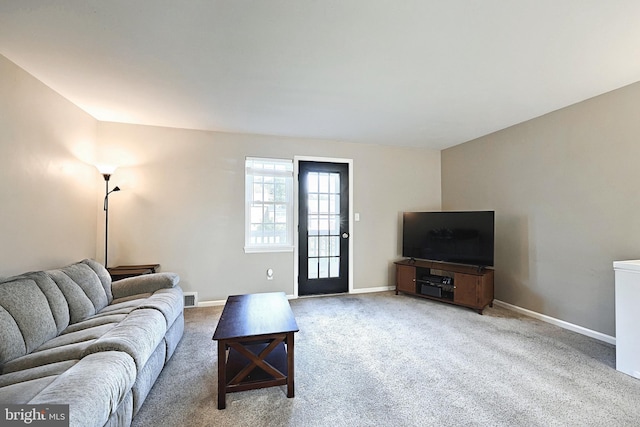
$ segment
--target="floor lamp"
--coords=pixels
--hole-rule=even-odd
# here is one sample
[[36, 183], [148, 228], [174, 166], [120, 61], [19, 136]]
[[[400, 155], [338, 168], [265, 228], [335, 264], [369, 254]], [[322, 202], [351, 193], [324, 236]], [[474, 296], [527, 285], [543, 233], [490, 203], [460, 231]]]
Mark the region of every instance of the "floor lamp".
[[108, 209], [108, 201], [109, 195], [113, 192], [121, 191], [118, 186], [114, 187], [110, 192], [109, 189], [109, 180], [111, 175], [115, 169], [115, 167], [102, 165], [97, 168], [103, 176], [105, 181], [105, 194], [103, 208], [105, 212], [105, 235], [104, 266], [106, 268], [108, 268]]

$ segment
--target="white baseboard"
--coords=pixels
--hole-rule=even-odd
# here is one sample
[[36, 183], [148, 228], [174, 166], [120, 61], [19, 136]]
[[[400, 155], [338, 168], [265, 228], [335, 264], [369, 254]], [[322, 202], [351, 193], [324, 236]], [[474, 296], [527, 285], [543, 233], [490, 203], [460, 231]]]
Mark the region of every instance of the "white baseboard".
[[558, 319], [539, 313], [517, 306], [498, 300], [494, 300], [494, 304], [502, 307], [525, 315], [560, 327], [610, 344], [615, 345], [616, 343], [616, 338], [612, 336], [608, 335], [577, 325]]
[[207, 307], [220, 306], [224, 306], [226, 302], [226, 300], [214, 300], [212, 301], [202, 301], [198, 303], [198, 307]]
[[383, 286], [383, 287], [361, 288], [356, 289], [352, 289], [350, 293], [353, 294], [371, 293], [388, 291], [391, 290], [395, 290], [395, 286]]
[[[350, 293], [355, 294], [370, 293], [387, 291], [395, 289], [395, 286], [384, 286], [382, 287], [353, 289]], [[197, 307], [205, 307], [224, 306], [227, 300], [213, 300], [211, 301], [202, 301], [198, 302]], [[297, 297], [293, 295], [287, 295], [287, 299], [296, 299]], [[344, 294], [335, 294], [338, 295], [346, 295]], [[326, 295], [317, 295], [320, 296], [328, 296]]]

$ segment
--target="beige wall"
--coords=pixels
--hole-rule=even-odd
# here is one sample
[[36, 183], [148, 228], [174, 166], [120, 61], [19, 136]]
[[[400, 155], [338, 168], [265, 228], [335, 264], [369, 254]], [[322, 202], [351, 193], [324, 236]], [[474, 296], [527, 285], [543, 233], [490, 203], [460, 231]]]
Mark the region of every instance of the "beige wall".
[[609, 335], [615, 335], [614, 287], [613, 260], [640, 258], [640, 201], [636, 187], [640, 180], [640, 115], [640, 84], [635, 84], [470, 142], [442, 151], [442, 209], [496, 209], [496, 298], [510, 303]]
[[[102, 210], [104, 182], [92, 164], [110, 162], [120, 166], [111, 179], [111, 188], [118, 184], [123, 190], [110, 196], [110, 265], [133, 263], [160, 262], [163, 270], [180, 272], [185, 290], [198, 291], [201, 300], [218, 300], [235, 293], [282, 290], [293, 293], [293, 253], [245, 254], [243, 250], [244, 232], [244, 156], [266, 156], [292, 158], [296, 155], [354, 159], [354, 212], [360, 213], [361, 221], [354, 224], [354, 286], [355, 290], [387, 286], [393, 283], [392, 261], [399, 257], [399, 217], [403, 210], [438, 209], [440, 205], [440, 153], [436, 151], [322, 141], [197, 131], [98, 122], [5, 58], [0, 55], [0, 192], [1, 214], [0, 276], [8, 276], [26, 271], [58, 267], [88, 257], [104, 260], [104, 214]], [[275, 269], [275, 280], [266, 281], [266, 268]]]
[[0, 276], [11, 276], [25, 271], [57, 267], [95, 255], [96, 203], [96, 195], [101, 178], [94, 167], [86, 163], [93, 158], [97, 128], [97, 121], [5, 58], [0, 55], [0, 239]]
[[[431, 150], [409, 149], [325, 141], [198, 131], [100, 122], [98, 134], [101, 156], [112, 155], [121, 166], [112, 177], [112, 185], [119, 185], [123, 190], [110, 196], [110, 264], [159, 262], [163, 269], [179, 272], [185, 290], [199, 292], [200, 301], [225, 299], [230, 294], [272, 291], [293, 292], [293, 253], [244, 254], [244, 160], [246, 156], [292, 158], [296, 155], [354, 159], [354, 212], [360, 213], [361, 221], [354, 223], [354, 289], [388, 286], [393, 283], [392, 262], [399, 257], [398, 218], [403, 210], [438, 209], [440, 205], [440, 152]], [[274, 281], [266, 281], [267, 268], [274, 268]], [[99, 236], [98, 257], [102, 256], [102, 244]]]

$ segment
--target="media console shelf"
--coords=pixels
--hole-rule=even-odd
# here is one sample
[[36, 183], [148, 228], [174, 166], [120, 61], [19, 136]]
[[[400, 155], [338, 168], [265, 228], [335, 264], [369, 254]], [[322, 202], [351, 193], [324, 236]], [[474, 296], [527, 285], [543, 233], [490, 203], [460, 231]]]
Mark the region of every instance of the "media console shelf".
[[407, 259], [395, 262], [396, 268], [396, 296], [399, 292], [467, 307], [474, 309], [481, 315], [486, 306], [493, 306], [494, 292], [494, 271], [490, 269], [479, 269], [475, 267], [469, 266], [429, 261]]

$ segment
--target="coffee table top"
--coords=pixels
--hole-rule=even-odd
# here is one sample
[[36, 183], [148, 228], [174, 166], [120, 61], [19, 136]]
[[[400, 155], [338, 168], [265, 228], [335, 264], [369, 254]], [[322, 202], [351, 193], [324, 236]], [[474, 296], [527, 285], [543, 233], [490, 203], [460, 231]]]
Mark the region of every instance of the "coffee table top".
[[226, 303], [213, 336], [213, 340], [235, 339], [245, 337], [252, 337], [279, 333], [298, 332], [299, 330], [288, 301], [284, 292], [276, 292], [272, 293], [261, 293], [229, 296]]

